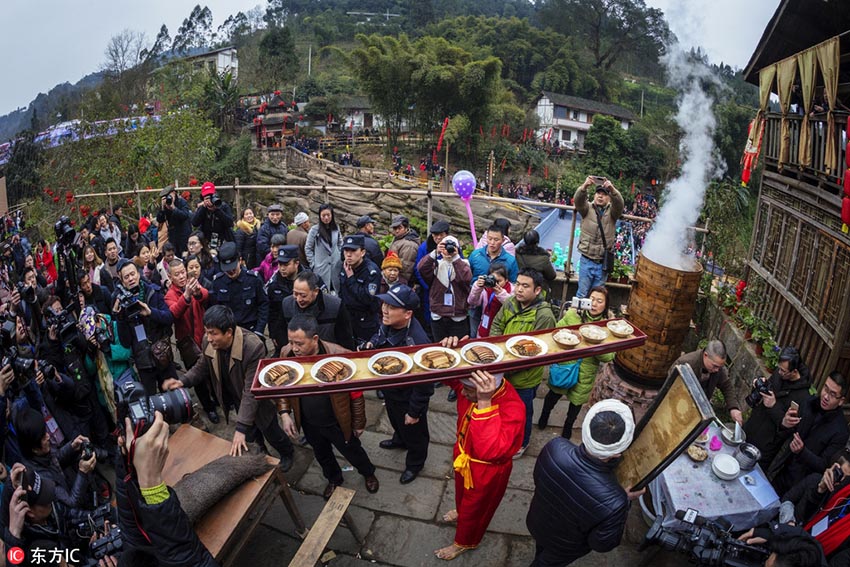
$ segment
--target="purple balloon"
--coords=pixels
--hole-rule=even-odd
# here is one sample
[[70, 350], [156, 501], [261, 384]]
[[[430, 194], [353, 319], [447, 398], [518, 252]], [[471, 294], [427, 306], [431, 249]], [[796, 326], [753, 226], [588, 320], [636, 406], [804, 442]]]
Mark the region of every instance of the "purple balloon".
[[465, 201], [471, 199], [476, 186], [476, 180], [474, 175], [470, 172], [466, 170], [460, 170], [455, 173], [452, 179], [452, 185], [457, 194]]

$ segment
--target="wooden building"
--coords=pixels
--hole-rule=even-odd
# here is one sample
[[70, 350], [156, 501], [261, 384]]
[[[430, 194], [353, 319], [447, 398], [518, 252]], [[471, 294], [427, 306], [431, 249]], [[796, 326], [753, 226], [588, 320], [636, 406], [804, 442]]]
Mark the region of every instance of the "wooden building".
[[749, 149], [760, 147], [763, 167], [757, 210], [748, 263], [749, 297], [756, 300], [756, 314], [776, 322], [778, 345], [798, 347], [818, 384], [835, 368], [850, 378], [850, 238], [841, 217], [847, 161], [848, 106], [850, 102], [850, 11], [845, 0], [781, 0], [745, 70], [746, 80], [760, 87], [760, 111], [750, 130]]

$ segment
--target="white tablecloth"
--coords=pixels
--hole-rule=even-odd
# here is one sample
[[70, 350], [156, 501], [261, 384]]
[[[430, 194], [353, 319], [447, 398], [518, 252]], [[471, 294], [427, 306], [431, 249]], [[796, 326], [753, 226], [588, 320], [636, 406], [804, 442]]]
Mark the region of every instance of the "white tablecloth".
[[[719, 451], [710, 451], [708, 442], [704, 445], [710, 454], [704, 462], [695, 462], [684, 452], [660, 475], [649, 484], [655, 511], [664, 515], [663, 526], [676, 526], [680, 522], [674, 518], [676, 510], [694, 509], [702, 516], [708, 519], [724, 518], [731, 522], [734, 530], [745, 530], [773, 519], [778, 513], [779, 499], [759, 466], [749, 471], [742, 471], [736, 480], [724, 481], [715, 476], [710, 467], [714, 456], [719, 453], [734, 455], [735, 448], [724, 444]], [[720, 437], [719, 426], [711, 425], [709, 439], [714, 435]], [[751, 485], [744, 482], [743, 476], [749, 476], [756, 484]]]

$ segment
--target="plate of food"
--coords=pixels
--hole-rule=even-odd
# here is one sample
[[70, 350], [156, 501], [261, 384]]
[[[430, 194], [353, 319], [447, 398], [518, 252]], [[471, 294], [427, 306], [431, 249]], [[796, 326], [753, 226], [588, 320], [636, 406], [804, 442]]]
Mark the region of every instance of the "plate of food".
[[520, 336], [511, 337], [506, 343], [506, 347], [513, 355], [524, 358], [528, 358], [537, 356], [544, 355], [548, 352], [548, 347], [544, 342], [537, 338], [529, 336]]
[[490, 343], [477, 341], [466, 344], [460, 351], [461, 357], [467, 362], [474, 365], [492, 364], [501, 361], [504, 354], [501, 348], [496, 345]]
[[258, 379], [261, 385], [265, 387], [284, 387], [291, 386], [299, 382], [304, 377], [304, 369], [302, 365], [296, 362], [287, 360], [282, 360], [266, 365], [260, 372]]
[[335, 383], [348, 381], [356, 374], [356, 366], [354, 362], [348, 359], [340, 357], [329, 357], [315, 363], [311, 369], [311, 375], [315, 381], [326, 383]]
[[626, 338], [630, 336], [634, 333], [634, 328], [625, 320], [620, 319], [610, 321], [605, 325], [611, 333], [616, 337], [621, 338]]
[[571, 349], [580, 344], [581, 338], [578, 334], [568, 329], [561, 329], [553, 334], [552, 338], [556, 343], [565, 348]]
[[689, 457], [693, 460], [697, 462], [701, 462], [707, 459], [708, 453], [704, 448], [692, 443], [688, 448], [686, 452]]
[[442, 347], [428, 347], [416, 352], [413, 356], [414, 363], [425, 370], [443, 370], [453, 368], [460, 363], [460, 357], [457, 353], [450, 349]]
[[599, 344], [609, 337], [606, 328], [594, 325], [585, 325], [580, 327], [579, 331], [583, 339], [590, 343]]
[[371, 372], [378, 376], [395, 376], [407, 373], [413, 366], [413, 361], [408, 355], [397, 351], [385, 351], [373, 355], [368, 361], [367, 365]]

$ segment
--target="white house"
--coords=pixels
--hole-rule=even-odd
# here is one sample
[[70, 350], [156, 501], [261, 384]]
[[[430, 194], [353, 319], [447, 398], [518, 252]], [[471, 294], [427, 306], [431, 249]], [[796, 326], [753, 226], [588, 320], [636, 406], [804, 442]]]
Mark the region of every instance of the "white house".
[[238, 65], [237, 48], [231, 46], [186, 57], [185, 60], [191, 62], [196, 69], [205, 68], [212, 74], [221, 74], [229, 71], [232, 75], [235, 81], [238, 77]]
[[536, 109], [540, 120], [540, 128], [537, 132], [537, 138], [552, 143], [556, 141], [563, 147], [580, 150], [584, 148], [584, 140], [587, 132], [591, 127], [593, 118], [597, 113], [613, 117], [619, 121], [623, 129], [627, 129], [633, 124], [637, 117], [628, 109], [612, 104], [604, 103], [582, 98], [543, 91], [537, 103]]

